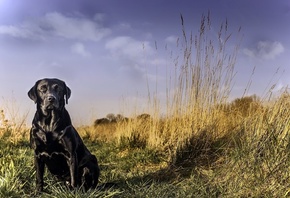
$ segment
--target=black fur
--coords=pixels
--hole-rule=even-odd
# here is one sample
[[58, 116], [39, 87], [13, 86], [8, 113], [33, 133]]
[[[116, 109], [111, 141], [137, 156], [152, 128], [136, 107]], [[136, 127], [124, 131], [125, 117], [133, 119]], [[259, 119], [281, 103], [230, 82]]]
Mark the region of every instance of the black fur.
[[44, 183], [43, 178], [45, 165], [49, 171], [60, 180], [68, 182], [71, 187], [75, 188], [80, 186], [84, 186], [86, 190], [97, 187], [99, 175], [99, 169], [97, 159], [94, 155], [92, 155], [84, 144], [80, 136], [72, 125], [70, 117], [65, 107], [65, 103], [67, 104], [71, 94], [71, 91], [64, 82], [58, 79], [43, 79], [36, 82], [34, 86], [28, 91], [28, 96], [36, 103], [37, 109], [32, 123], [32, 127], [30, 133], [30, 144], [35, 152], [34, 158], [36, 171], [36, 183], [37, 191], [43, 191]]

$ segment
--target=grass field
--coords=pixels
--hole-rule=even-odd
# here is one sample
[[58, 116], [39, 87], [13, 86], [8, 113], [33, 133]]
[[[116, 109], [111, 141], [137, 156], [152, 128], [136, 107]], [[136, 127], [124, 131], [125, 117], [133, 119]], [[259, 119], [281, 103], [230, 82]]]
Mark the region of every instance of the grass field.
[[[214, 126], [209, 125], [199, 132], [193, 133], [191, 138], [186, 141], [181, 148], [175, 148], [168, 136], [159, 147], [151, 144], [149, 138], [145, 139], [143, 130], [148, 131], [155, 125], [160, 133], [169, 123], [165, 120], [154, 121], [154, 118], [147, 118], [146, 125], [143, 120], [133, 119], [124, 123], [109, 123], [79, 128], [78, 130], [90, 150], [98, 157], [101, 169], [100, 186], [97, 190], [86, 192], [72, 192], [64, 188], [60, 183], [56, 183], [49, 173], [44, 177], [47, 183], [46, 192], [40, 197], [175, 197], [290, 197], [290, 162], [289, 158], [290, 140], [289, 126], [290, 110], [290, 103], [289, 96], [283, 95], [267, 105], [262, 104], [254, 97], [239, 99], [230, 104], [220, 112], [220, 118]], [[35, 190], [35, 171], [33, 165], [33, 151], [29, 148], [28, 137], [28, 129], [8, 125], [1, 129], [0, 152], [0, 197], [33, 197]], [[131, 135], [121, 134], [125, 129], [132, 130]], [[176, 129], [176, 133], [182, 132], [186, 128]], [[182, 119], [174, 122], [184, 122]], [[13, 128], [17, 127], [17, 133]]]
[[[179, 60], [175, 59], [174, 66], [174, 75], [170, 77], [167, 89], [166, 113], [161, 113], [157, 94], [151, 94], [149, 116], [141, 116], [133, 115], [127, 119], [88, 126], [79, 127], [78, 131], [91, 152], [98, 157], [101, 170], [100, 183], [98, 189], [87, 192], [68, 190], [54, 180], [48, 172], [45, 177], [47, 191], [38, 197], [199, 197], [290, 197], [290, 96], [286, 90], [275, 96], [270, 94], [262, 99], [256, 96], [251, 96], [238, 98], [231, 102], [227, 100], [229, 96], [234, 76], [234, 68], [237, 49], [231, 50], [232, 54], [228, 55], [226, 45], [231, 36], [227, 32], [227, 22], [221, 25], [219, 42], [212, 41], [207, 35], [210, 24], [209, 17], [202, 17], [199, 34], [195, 37], [186, 33], [182, 18], [183, 37], [178, 44], [182, 49], [183, 53]], [[33, 197], [35, 192], [35, 171], [33, 165], [33, 152], [29, 147], [29, 129], [20, 123], [15, 123], [5, 120], [5, 112], [1, 111], [0, 146], [0, 197]]]

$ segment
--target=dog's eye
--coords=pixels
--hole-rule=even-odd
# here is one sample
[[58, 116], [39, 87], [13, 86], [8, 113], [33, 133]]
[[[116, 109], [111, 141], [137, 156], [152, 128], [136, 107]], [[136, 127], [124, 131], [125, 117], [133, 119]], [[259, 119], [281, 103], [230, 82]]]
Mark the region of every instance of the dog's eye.
[[47, 90], [47, 86], [46, 85], [42, 85], [40, 88], [41, 93], [42, 92], [46, 92]]
[[59, 86], [56, 84], [51, 87], [56, 91], [59, 91]]

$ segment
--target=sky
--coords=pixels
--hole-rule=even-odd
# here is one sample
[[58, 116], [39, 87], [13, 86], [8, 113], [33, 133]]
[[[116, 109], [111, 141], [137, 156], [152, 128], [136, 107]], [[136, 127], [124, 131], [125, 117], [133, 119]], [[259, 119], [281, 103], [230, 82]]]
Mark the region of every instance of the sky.
[[75, 124], [91, 124], [94, 119], [103, 117], [110, 113], [116, 113], [126, 114], [128, 109], [137, 109], [141, 112], [146, 110], [146, 103], [148, 99], [148, 89], [151, 94], [158, 87], [158, 94], [162, 99], [166, 92], [166, 82], [168, 82], [168, 68], [174, 67], [174, 56], [178, 56], [180, 49], [176, 45], [178, 39], [182, 38], [181, 14], [187, 31], [197, 35], [201, 17], [210, 12], [211, 24], [212, 28], [210, 34], [217, 35], [219, 27], [223, 22], [227, 21], [229, 29], [235, 36], [241, 26], [240, 39], [229, 40], [229, 46], [239, 45], [235, 67], [235, 77], [232, 92], [232, 98], [243, 96], [245, 88], [251, 81], [251, 86], [247, 94], [263, 95], [272, 84], [276, 85], [275, 92], [289, 85], [290, 63], [290, 0], [184, 0], [138, 0], [24, 0], [0, 0], [0, 108], [18, 116], [27, 115], [27, 121], [31, 120], [35, 111], [35, 104], [27, 96], [28, 91], [38, 79], [47, 78], [58, 78], [64, 80], [72, 91], [67, 108]]

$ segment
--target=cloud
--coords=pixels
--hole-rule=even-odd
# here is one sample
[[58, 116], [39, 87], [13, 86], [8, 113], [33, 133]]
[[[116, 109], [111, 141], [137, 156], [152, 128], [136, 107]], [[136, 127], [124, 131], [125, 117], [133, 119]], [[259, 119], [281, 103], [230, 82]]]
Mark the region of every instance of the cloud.
[[84, 45], [82, 43], [78, 42], [76, 43], [71, 46], [71, 50], [72, 52], [82, 56], [84, 57], [88, 57], [92, 55], [86, 50]]
[[62, 14], [56, 13], [50, 13], [45, 15], [44, 19], [42, 20], [42, 24], [45, 29], [47, 29], [52, 32], [52, 34], [62, 37], [71, 39], [88, 40], [98, 41], [110, 33], [110, 29], [104, 28], [99, 24], [95, 21], [84, 18], [76, 18], [63, 16]]
[[275, 86], [274, 91], [282, 91], [284, 87], [285, 88], [286, 87], [282, 81], [280, 79], [277, 84]]
[[105, 48], [109, 50], [113, 55], [136, 61], [139, 61], [144, 60], [144, 56], [152, 55], [154, 52], [153, 48], [151, 47], [149, 42], [147, 41], [139, 41], [131, 37], [125, 36], [120, 36], [108, 41], [105, 46]]
[[155, 47], [153, 49], [152, 45], [154, 45], [148, 41], [140, 41], [128, 36], [120, 36], [112, 39], [108, 41], [105, 45], [105, 49], [109, 50], [110, 53], [115, 57], [122, 59], [130, 60], [136, 63], [143, 64], [148, 64], [155, 65], [166, 64], [166, 62], [163, 58], [159, 58], [155, 55], [157, 55], [157, 51]]
[[48, 13], [39, 19], [22, 22], [21, 24], [17, 25], [8, 25], [10, 26], [2, 25], [0, 27], [0, 34], [8, 35], [14, 37], [18, 38], [33, 39], [45, 39], [48, 37], [60, 37], [68, 39], [98, 41], [111, 33], [111, 29], [103, 27], [101, 23], [102, 17], [99, 16], [92, 19], [85, 18], [81, 16], [65, 16], [56, 12]]
[[132, 28], [130, 24], [128, 23], [120, 23], [117, 27], [118, 29], [123, 30], [132, 30]]
[[35, 72], [32, 74], [36, 77], [34, 78], [47, 77], [53, 77], [63, 79], [74, 79], [75, 77], [78, 73], [76, 69], [76, 67], [70, 65], [69, 67], [66, 62], [55, 60], [51, 60], [53, 61], [42, 61], [37, 64]]
[[119, 65], [119, 71], [129, 75], [130, 79], [134, 81], [139, 81], [145, 78], [148, 73], [147, 68], [153, 66], [157, 66], [153, 64], [162, 63], [166, 62], [161, 59], [156, 58], [156, 50], [152, 46], [152, 44], [148, 41], [143, 41], [137, 40], [131, 37], [125, 36], [117, 37], [110, 40], [105, 44], [105, 49], [108, 50], [112, 57], [116, 59]]
[[243, 53], [250, 57], [253, 57], [258, 58], [264, 60], [270, 60], [274, 59], [279, 55], [284, 52], [284, 48], [282, 44], [280, 42], [274, 41], [275, 42], [267, 41], [259, 41], [253, 49], [245, 48], [243, 51]]
[[0, 26], [0, 34], [9, 35], [13, 37], [22, 38], [29, 38], [29, 37], [33, 38], [33, 33], [28, 28], [24, 26], [20, 27], [12, 26]]
[[105, 19], [105, 14], [101, 13], [97, 13], [96, 15], [95, 13], [94, 20], [101, 22]]
[[178, 38], [177, 36], [171, 35], [172, 36], [168, 36], [165, 40], [165, 42], [170, 43], [176, 43]]

